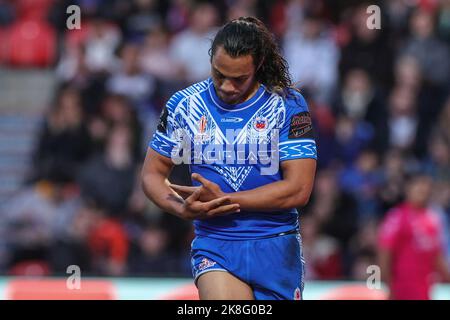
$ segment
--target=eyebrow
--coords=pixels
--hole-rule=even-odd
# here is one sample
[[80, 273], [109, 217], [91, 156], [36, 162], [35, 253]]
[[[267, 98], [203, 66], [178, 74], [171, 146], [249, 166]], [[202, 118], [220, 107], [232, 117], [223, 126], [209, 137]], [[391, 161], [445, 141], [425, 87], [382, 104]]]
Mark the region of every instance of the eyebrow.
[[[245, 75], [241, 75], [236, 77], [228, 77], [226, 78], [237, 79], [244, 78], [249, 76], [249, 74], [243, 74]], [[226, 77], [226, 76], [213, 66], [213, 68], [214, 72], [218, 73], [221, 76]]]

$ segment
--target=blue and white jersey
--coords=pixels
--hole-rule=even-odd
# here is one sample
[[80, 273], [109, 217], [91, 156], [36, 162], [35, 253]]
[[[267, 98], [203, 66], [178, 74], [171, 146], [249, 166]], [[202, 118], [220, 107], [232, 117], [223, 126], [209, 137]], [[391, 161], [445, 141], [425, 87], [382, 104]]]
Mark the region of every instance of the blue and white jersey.
[[[286, 97], [267, 91], [264, 85], [260, 85], [258, 91], [248, 100], [240, 104], [230, 105], [224, 103], [217, 96], [211, 79], [207, 79], [175, 93], [169, 100], [163, 110], [157, 130], [150, 143], [150, 147], [162, 155], [171, 158], [175, 164], [188, 163], [192, 173], [197, 173], [219, 185], [224, 192], [229, 193], [250, 190], [282, 179], [280, 162], [294, 159], [317, 158], [316, 144], [314, 139], [311, 119], [305, 99], [299, 92], [292, 89]], [[215, 218], [194, 221], [196, 235], [225, 239], [254, 239], [292, 230], [298, 226], [298, 213], [296, 208], [274, 212], [254, 212], [246, 211]], [[192, 185], [199, 185], [195, 180]]]

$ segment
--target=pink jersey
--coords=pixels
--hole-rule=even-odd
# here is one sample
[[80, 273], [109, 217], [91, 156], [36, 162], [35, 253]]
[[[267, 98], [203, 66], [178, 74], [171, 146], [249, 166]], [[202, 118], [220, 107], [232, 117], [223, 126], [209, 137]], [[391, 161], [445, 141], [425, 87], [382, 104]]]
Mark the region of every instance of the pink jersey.
[[397, 299], [408, 300], [429, 299], [429, 293], [432, 283], [436, 259], [443, 247], [439, 218], [436, 213], [428, 208], [416, 208], [406, 203], [396, 207], [389, 212], [382, 223], [379, 233], [379, 246], [390, 251], [392, 258], [392, 269], [390, 289], [392, 298]]

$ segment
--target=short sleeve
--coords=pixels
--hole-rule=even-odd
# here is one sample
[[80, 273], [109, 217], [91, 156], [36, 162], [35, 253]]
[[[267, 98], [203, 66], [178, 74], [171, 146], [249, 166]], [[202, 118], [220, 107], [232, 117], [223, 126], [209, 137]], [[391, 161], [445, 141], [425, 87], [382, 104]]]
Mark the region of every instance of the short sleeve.
[[179, 143], [179, 124], [175, 116], [175, 112], [176, 108], [180, 101], [176, 94], [171, 97], [163, 109], [161, 113], [158, 125], [156, 131], [153, 136], [149, 144], [149, 148], [150, 147], [160, 154], [167, 157], [171, 157], [172, 151]]
[[280, 134], [279, 151], [280, 161], [308, 158], [317, 159], [317, 151], [312, 120], [306, 101], [300, 93], [294, 90], [285, 98], [286, 117], [283, 126], [281, 127]]

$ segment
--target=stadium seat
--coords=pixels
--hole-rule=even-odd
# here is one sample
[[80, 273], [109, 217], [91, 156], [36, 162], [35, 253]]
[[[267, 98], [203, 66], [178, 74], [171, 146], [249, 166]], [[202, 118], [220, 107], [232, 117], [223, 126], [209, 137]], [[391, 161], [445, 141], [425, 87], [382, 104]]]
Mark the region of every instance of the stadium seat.
[[15, 4], [19, 19], [46, 19], [50, 8], [54, 2], [54, 0], [15, 0]]
[[5, 63], [6, 53], [6, 48], [7, 50], [6, 43], [7, 36], [6, 33], [6, 29], [1, 27], [0, 27], [0, 65], [2, 65]]
[[50, 25], [45, 22], [37, 20], [20, 20], [12, 25], [7, 31], [8, 35], [5, 40], [5, 52], [6, 50], [5, 62], [11, 66], [22, 67], [49, 67], [55, 62], [57, 45], [56, 40], [56, 35], [54, 30]]
[[115, 289], [112, 283], [108, 281], [81, 280], [81, 289], [69, 289], [66, 284], [66, 279], [44, 279], [24, 279], [12, 280], [7, 284], [6, 291], [6, 299], [11, 300], [112, 300], [116, 299]]
[[9, 275], [14, 276], [46, 276], [50, 274], [50, 269], [47, 263], [42, 261], [33, 260], [31, 261], [25, 261], [18, 263], [11, 267], [8, 273]]

